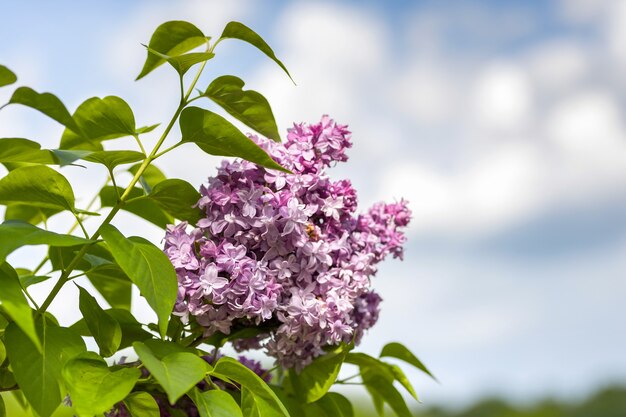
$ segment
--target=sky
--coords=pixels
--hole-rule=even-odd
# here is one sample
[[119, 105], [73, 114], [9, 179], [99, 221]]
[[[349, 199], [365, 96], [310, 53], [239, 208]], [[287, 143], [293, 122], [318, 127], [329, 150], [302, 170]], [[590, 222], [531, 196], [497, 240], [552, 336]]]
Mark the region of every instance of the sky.
[[[146, 53], [142, 46], [157, 26], [167, 20], [186, 19], [216, 38], [229, 20], [239, 20], [262, 34], [293, 75], [295, 87], [279, 68], [255, 49], [232, 41], [221, 43], [198, 85], [207, 85], [213, 77], [228, 73], [239, 76], [269, 99], [282, 132], [294, 122], [316, 122], [324, 113], [351, 127], [354, 145], [348, 162], [333, 169], [332, 177], [352, 179], [363, 208], [379, 200], [409, 199], [413, 215], [404, 261], [387, 261], [372, 284], [385, 300], [378, 325], [368, 334], [360, 348], [375, 355], [388, 341], [402, 341], [438, 375], [439, 385], [410, 371], [423, 403], [463, 404], [485, 394], [501, 394], [521, 401], [549, 395], [576, 398], [612, 381], [626, 382], [626, 302], [626, 113], [626, 47], [626, 2], [602, 0], [524, 1], [263, 1], [206, 1], [12, 2], [0, 0], [0, 62], [18, 74], [20, 84], [57, 94], [71, 110], [91, 96], [119, 95], [131, 104], [139, 126], [167, 121], [177, 106], [178, 85], [174, 71], [164, 67], [135, 83]], [[0, 137], [27, 137], [56, 148], [63, 128], [24, 107], [10, 106], [0, 112]], [[198, 186], [214, 173], [218, 159], [198, 153], [192, 146], [180, 148], [157, 163], [168, 175], [182, 178]], [[71, 167], [63, 169], [84, 204], [105, 179], [105, 172]], [[114, 224], [159, 243], [163, 232], [129, 215], [121, 216]], [[73, 322], [73, 287], [51, 309], [65, 325]], [[17, 251], [10, 260], [26, 265], [33, 258]], [[145, 305], [137, 304], [134, 311], [147, 319], [151, 317]], [[51, 286], [44, 282], [35, 293], [42, 298]], [[58, 215], [50, 225], [61, 227], [68, 219]], [[8, 100], [10, 89], [0, 90], [0, 103]], [[124, 146], [120, 141], [111, 141], [110, 148]]]

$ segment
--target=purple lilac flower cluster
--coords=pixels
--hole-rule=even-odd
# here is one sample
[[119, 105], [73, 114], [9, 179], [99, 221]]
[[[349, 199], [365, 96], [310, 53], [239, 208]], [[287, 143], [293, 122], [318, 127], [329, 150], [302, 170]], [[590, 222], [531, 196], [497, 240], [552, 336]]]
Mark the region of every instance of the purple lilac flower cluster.
[[357, 215], [356, 193], [349, 180], [332, 181], [325, 170], [334, 163], [347, 161], [346, 149], [351, 147], [350, 131], [325, 115], [319, 123], [311, 125], [298, 124], [289, 130], [286, 143], [282, 144], [254, 136], [250, 137], [275, 160], [293, 173], [267, 170], [245, 160], [223, 161], [216, 176], [209, 178], [208, 185], [201, 187], [201, 198], [197, 204], [206, 214], [190, 232], [187, 223], [167, 227], [164, 250], [177, 270], [179, 290], [175, 313], [187, 322], [192, 316], [205, 330], [206, 337], [218, 331], [228, 335], [233, 328], [261, 326], [271, 328], [266, 334], [236, 346], [261, 346], [283, 366], [301, 368], [323, 353], [323, 347], [351, 341], [359, 342], [364, 332], [376, 323], [381, 299], [370, 287], [370, 278], [377, 272], [377, 266], [388, 254], [401, 258], [405, 237], [402, 230], [410, 221], [410, 212], [405, 201], [392, 204], [377, 203], [365, 213]]

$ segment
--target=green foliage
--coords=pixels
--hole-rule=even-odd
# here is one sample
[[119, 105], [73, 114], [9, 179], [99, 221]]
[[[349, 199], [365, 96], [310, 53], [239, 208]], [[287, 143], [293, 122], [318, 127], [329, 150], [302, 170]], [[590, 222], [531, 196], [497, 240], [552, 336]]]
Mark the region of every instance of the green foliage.
[[116, 319], [111, 316], [100, 307], [95, 299], [82, 287], [78, 287], [80, 292], [79, 301], [79, 307], [90, 333], [94, 338], [100, 350], [100, 354], [104, 357], [112, 356], [118, 349], [121, 343], [122, 331], [120, 326]]
[[155, 52], [172, 57], [176, 57], [197, 47], [206, 43], [208, 40], [202, 32], [197, 27], [190, 23], [182, 21], [172, 21], [161, 24], [155, 31], [151, 38], [147, 48], [148, 52], [147, 58], [137, 80], [143, 77], [159, 66], [167, 61], [162, 56], [155, 54]]
[[241, 385], [242, 389], [242, 401], [241, 408], [245, 416], [276, 417], [290, 416], [288, 411], [276, 395], [263, 380], [252, 371], [234, 359], [227, 357], [223, 357], [217, 363], [210, 375], [228, 382], [233, 381]]
[[162, 357], [156, 356], [159, 354], [154, 352], [145, 344], [137, 341], [133, 346], [141, 361], [163, 388], [167, 394], [170, 403], [174, 404], [180, 397], [186, 393], [204, 378], [210, 367], [205, 361], [193, 353], [182, 351], [170, 353]]
[[85, 344], [79, 336], [69, 329], [56, 326], [52, 323], [41, 320], [38, 324], [39, 336], [42, 341], [43, 349], [40, 351], [20, 328], [13, 323], [8, 326], [5, 333], [5, 343], [15, 379], [27, 401], [41, 417], [49, 417], [60, 404], [62, 399], [60, 387], [62, 368], [68, 360], [85, 351]]
[[0, 303], [4, 311], [27, 336], [35, 345], [40, 352], [41, 350], [41, 344], [36, 332], [32, 311], [24, 295], [16, 271], [7, 263], [5, 262], [0, 265], [0, 288], [3, 288], [0, 292]]
[[129, 395], [124, 399], [124, 403], [133, 417], [160, 417], [160, 413], [158, 405], [153, 397], [149, 394], [145, 392], [136, 392]]
[[267, 153], [224, 118], [210, 111], [196, 107], [188, 107], [181, 113], [180, 124], [182, 136], [182, 142], [192, 142], [205, 152], [212, 155], [240, 157], [268, 168], [289, 172], [274, 161]]
[[60, 99], [51, 93], [39, 93], [28, 87], [19, 87], [13, 94], [9, 102], [11, 104], [19, 104], [30, 107], [37, 110], [60, 123], [78, 134], [80, 130], [74, 119]]
[[145, 239], [138, 237], [125, 238], [113, 225], [106, 225], [101, 228], [101, 234], [108, 245], [115, 260], [127, 275], [139, 289], [149, 304], [157, 314], [161, 336], [166, 334], [168, 318], [173, 309], [177, 294], [177, 278], [174, 268], [168, 258], [161, 250]]
[[34, 166], [25, 166], [13, 170], [0, 180], [0, 204], [11, 204], [20, 203], [35, 207], [74, 211], [75, 198], [74, 193], [70, 184], [65, 177], [56, 171], [44, 165], [36, 165]]
[[343, 345], [334, 351], [317, 358], [300, 372], [290, 371], [290, 381], [296, 393], [297, 398], [306, 403], [311, 403], [317, 401], [325, 395], [335, 382], [340, 371], [341, 367], [350, 348], [348, 345]]
[[6, 66], [0, 65], [0, 87], [1, 87], [15, 83], [17, 80], [17, 76], [9, 69]]
[[102, 358], [93, 352], [87, 352], [70, 359], [64, 366], [62, 372], [63, 378], [72, 400], [73, 406], [79, 417], [91, 417], [108, 411], [117, 403], [121, 401], [130, 393], [141, 374], [140, 370], [136, 368], [128, 368], [110, 369]]
[[[142, 78], [166, 62], [176, 71], [181, 93], [178, 106], [150, 149], [140, 136], [161, 127], [160, 123], [138, 128], [132, 108], [120, 96], [92, 97], [81, 103], [72, 113], [57, 95], [22, 86], [14, 90], [6, 104], [35, 114], [32, 109], [65, 126], [57, 149], [42, 149], [40, 143], [26, 138], [0, 138], [0, 162], [8, 171], [0, 180], [0, 205], [6, 206], [4, 221], [0, 226], [0, 391], [11, 391], [15, 400], [41, 417], [50, 417], [68, 394], [72, 404], [59, 409], [80, 417], [100, 416], [124, 405], [133, 417], [157, 417], [169, 401], [171, 416], [186, 417], [179, 406], [196, 404], [201, 417], [282, 417], [301, 416], [354, 417], [350, 401], [329, 389], [345, 382], [337, 379], [345, 363], [358, 366], [360, 382], [372, 395], [380, 410], [386, 403], [402, 417], [406, 416], [407, 405], [394, 384], [418, 398], [400, 367], [351, 350], [353, 345], [344, 345], [321, 356], [299, 372], [278, 369], [270, 385], [239, 361], [217, 354], [222, 345], [268, 332], [266, 328], [245, 325], [230, 334], [206, 334], [196, 321], [184, 322], [172, 314], [178, 294], [178, 274], [161, 248], [141, 237], [128, 237], [111, 224], [121, 209], [162, 228], [179, 220], [195, 225], [204, 213], [196, 206], [201, 194], [184, 179], [168, 178], [153, 162], [185, 143], [194, 143], [207, 154], [242, 158], [267, 168], [288, 172], [226, 118], [190, 103], [207, 97], [231, 117], [276, 142], [281, 140], [271, 106], [260, 92], [244, 89], [245, 81], [232, 75], [219, 76], [208, 85], [197, 85], [204, 69], [216, 55], [216, 46], [225, 39], [237, 39], [256, 47], [290, 75], [268, 44], [250, 28], [238, 22], [229, 22], [215, 43], [191, 22], [173, 21], [159, 25], [148, 42], [146, 60], [137, 78]], [[79, 286], [76, 323], [62, 327], [47, 310], [65, 285], [78, 277], [86, 277], [111, 308], [101, 306], [89, 289]], [[91, 199], [75, 195], [65, 170], [94, 168], [85, 161], [106, 167], [107, 179]], [[47, 256], [34, 266], [15, 268], [5, 261], [16, 250], [34, 245], [47, 245]], [[137, 289], [156, 314], [157, 323], [139, 323], [130, 311], [133, 289]], [[431, 375], [421, 362], [400, 344], [389, 344], [380, 355], [402, 360]], [[54, 285], [42, 301], [30, 294], [30, 288], [50, 279]], [[0, 87], [14, 84], [18, 78], [7, 68], [0, 65]], [[58, 220], [69, 218], [76, 222], [64, 231], [46, 221], [59, 213]], [[120, 363], [120, 349], [134, 348], [129, 362]], [[87, 352], [83, 338], [92, 337], [99, 353]], [[182, 136], [166, 148], [172, 130], [178, 124]], [[197, 66], [194, 78], [183, 76]], [[201, 350], [209, 344], [216, 349], [211, 353]], [[4, 403], [0, 401], [0, 417], [5, 414]], [[109, 149], [111, 140], [118, 140], [114, 149]], [[77, 209], [76, 202], [89, 202]]]
[[195, 388], [190, 392], [190, 396], [197, 407], [201, 417], [243, 417], [242, 411], [237, 403], [231, 395], [223, 391], [215, 390], [202, 392]]
[[234, 76], [227, 75], [219, 77], [212, 82], [204, 93], [204, 95], [226, 110], [229, 114], [256, 131], [265, 136], [280, 143], [280, 137], [272, 111], [270, 106], [266, 99], [258, 92], [251, 90], [243, 90], [244, 81], [239, 78]]

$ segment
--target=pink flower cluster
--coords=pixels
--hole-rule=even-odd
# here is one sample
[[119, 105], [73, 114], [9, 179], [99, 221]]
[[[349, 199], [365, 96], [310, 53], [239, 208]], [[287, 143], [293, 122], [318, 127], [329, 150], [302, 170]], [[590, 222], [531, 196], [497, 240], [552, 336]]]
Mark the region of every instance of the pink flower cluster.
[[319, 123], [311, 125], [299, 124], [289, 130], [287, 141], [283, 144], [256, 137], [250, 137], [280, 164], [293, 172], [292, 174], [265, 169], [247, 161], [224, 161], [215, 176], [202, 189], [198, 205], [206, 214], [190, 232], [186, 223], [167, 227], [164, 250], [177, 270], [180, 290], [174, 312], [186, 321], [193, 317], [205, 330], [207, 336], [217, 332], [228, 334], [235, 329], [261, 326], [266, 332], [252, 340], [241, 341], [236, 347], [262, 347], [283, 366], [301, 368], [323, 353], [323, 347], [351, 341], [359, 342], [364, 332], [377, 322], [380, 298], [370, 287], [370, 279], [377, 271], [376, 265], [389, 254], [401, 258], [405, 237], [402, 230], [409, 223], [410, 213], [405, 201], [392, 204], [377, 203], [364, 214], [356, 214], [357, 200], [355, 191], [349, 180], [332, 181], [325, 170], [336, 162], [347, 161], [346, 149], [351, 146], [349, 130], [326, 116]]

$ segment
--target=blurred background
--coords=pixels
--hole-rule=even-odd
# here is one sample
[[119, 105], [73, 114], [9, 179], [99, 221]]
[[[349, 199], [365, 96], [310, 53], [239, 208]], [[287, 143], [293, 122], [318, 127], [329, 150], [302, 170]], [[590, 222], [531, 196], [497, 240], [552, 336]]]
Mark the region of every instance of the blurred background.
[[[529, 416], [626, 416], [626, 390], [606, 387], [626, 384], [626, 111], [626, 2], [597, 0], [531, 1], [251, 1], [161, 1], [56, 2], [0, 0], [0, 62], [18, 74], [18, 84], [57, 94], [72, 112], [86, 97], [115, 94], [130, 102], [139, 126], [162, 122], [170, 118], [178, 102], [177, 75], [165, 66], [138, 82], [134, 82], [146, 56], [143, 47], [156, 27], [166, 20], [186, 19], [216, 38], [229, 20], [240, 20], [262, 35], [293, 74], [297, 87], [270, 61], [253, 48], [234, 42], [222, 42], [198, 86], [202, 89], [213, 77], [232, 72], [268, 98], [283, 133], [293, 122], [316, 122], [324, 113], [351, 127], [354, 143], [349, 162], [333, 169], [334, 178], [350, 178], [357, 188], [362, 209], [379, 200], [409, 199], [413, 215], [404, 262], [387, 261], [372, 284], [384, 297], [380, 321], [360, 347], [374, 355], [389, 341], [403, 341], [439, 378], [438, 384], [417, 373], [409, 372], [423, 403], [414, 407], [421, 415], [494, 417]], [[9, 106], [0, 113], [0, 136], [33, 138], [49, 148], [58, 146], [62, 127], [22, 106]], [[167, 173], [199, 185], [215, 172], [216, 159], [200, 154], [190, 146], [181, 148], [156, 163]], [[84, 206], [105, 180], [105, 171], [63, 168]], [[128, 214], [115, 223], [158, 244], [163, 232]], [[63, 324], [75, 322], [74, 288], [66, 287], [67, 299], [59, 299], [51, 308]], [[15, 266], [29, 266], [40, 260], [18, 251], [9, 259]], [[152, 318], [144, 304], [133, 306], [140, 318]], [[52, 283], [43, 283], [34, 296], [44, 297]], [[7, 102], [11, 89], [0, 90], [0, 103]], [[485, 398], [500, 398], [514, 406], [494, 400], [473, 405]], [[54, 217], [51, 228], [68, 220]], [[451, 411], [431, 410], [435, 405]]]

